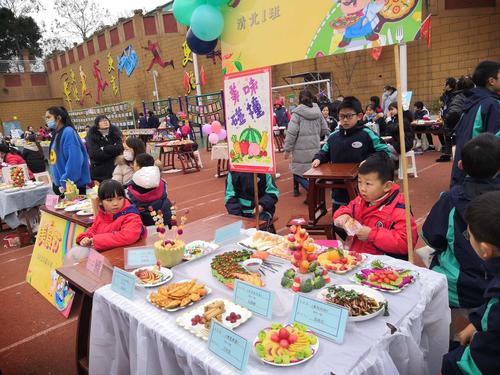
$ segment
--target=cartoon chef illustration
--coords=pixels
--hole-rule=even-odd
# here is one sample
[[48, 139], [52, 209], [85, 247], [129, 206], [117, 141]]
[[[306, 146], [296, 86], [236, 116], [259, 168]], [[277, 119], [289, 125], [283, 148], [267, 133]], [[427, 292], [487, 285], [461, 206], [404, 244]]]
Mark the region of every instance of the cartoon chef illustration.
[[378, 14], [383, 8], [386, 0], [339, 0], [341, 9], [345, 16], [344, 18], [333, 20], [332, 27], [340, 31], [345, 29], [343, 37], [338, 46], [338, 48], [345, 48], [350, 44], [352, 39], [363, 37], [370, 41], [375, 41], [379, 39], [379, 36], [376, 30], [380, 22]]

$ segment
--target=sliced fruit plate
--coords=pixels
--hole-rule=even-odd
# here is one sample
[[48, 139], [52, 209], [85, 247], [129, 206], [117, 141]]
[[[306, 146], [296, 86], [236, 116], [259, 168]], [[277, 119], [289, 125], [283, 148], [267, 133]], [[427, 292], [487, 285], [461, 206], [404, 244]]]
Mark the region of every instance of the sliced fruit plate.
[[234, 329], [248, 320], [253, 315], [249, 310], [226, 299], [214, 299], [183, 314], [176, 320], [177, 324], [204, 340], [208, 340], [208, 337], [211, 323], [214, 319], [229, 329]]
[[176, 283], [160, 286], [156, 292], [151, 292], [146, 298], [151, 304], [158, 308], [169, 312], [173, 312], [187, 307], [199, 301], [212, 292], [213, 291], [202, 283], [198, 283], [195, 279], [191, 280], [183, 280]]
[[253, 343], [255, 352], [259, 359], [265, 363], [276, 366], [285, 367], [297, 365], [305, 362], [312, 358], [318, 351], [319, 347], [319, 341], [316, 335], [305, 326], [297, 323], [285, 325], [275, 323], [270, 326], [260, 331]]
[[147, 267], [143, 267], [130, 272], [135, 275], [137, 280], [136, 285], [143, 287], [154, 287], [162, 285], [166, 283], [172, 279], [173, 273], [170, 269], [163, 267], [158, 268], [158, 266], [151, 266]]
[[329, 248], [318, 256], [317, 260], [320, 265], [328, 270], [338, 274], [343, 274], [348, 272], [357, 267], [367, 259], [367, 255], [359, 253], [335, 248]]
[[286, 241], [285, 238], [281, 236], [262, 231], [256, 231], [252, 236], [247, 238], [237, 243], [245, 247], [256, 250], [268, 250], [275, 247], [279, 247], [287, 242]]
[[262, 287], [265, 285], [259, 273], [251, 273], [240, 263], [248, 259], [253, 255], [252, 251], [246, 250], [235, 250], [218, 254], [213, 257], [211, 261], [211, 267], [212, 275], [227, 287], [233, 290], [234, 284], [234, 280], [238, 279], [257, 286]]
[[400, 292], [414, 282], [418, 276], [418, 272], [407, 269], [399, 269], [386, 265], [378, 260], [376, 260], [371, 263], [371, 268], [366, 268], [362, 269], [357, 273], [351, 277], [351, 280], [356, 283], [385, 292], [396, 293]]
[[349, 309], [349, 320], [351, 321], [358, 322], [371, 319], [383, 312], [386, 305], [386, 300], [381, 293], [370, 288], [359, 285], [333, 285], [319, 291], [317, 295], [318, 299], [328, 303], [339, 305]]
[[215, 243], [198, 240], [199, 241], [194, 241], [186, 245], [185, 247], [183, 259], [188, 261], [200, 258], [213, 252], [219, 248], [219, 245], [215, 244]]

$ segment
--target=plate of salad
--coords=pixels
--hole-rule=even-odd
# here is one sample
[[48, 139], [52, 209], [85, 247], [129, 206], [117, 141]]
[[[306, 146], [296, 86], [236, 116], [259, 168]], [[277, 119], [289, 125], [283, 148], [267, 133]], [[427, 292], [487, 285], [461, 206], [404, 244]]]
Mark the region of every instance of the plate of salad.
[[371, 263], [371, 268], [362, 268], [359, 272], [352, 276], [351, 280], [356, 283], [384, 292], [395, 293], [399, 293], [405, 288], [414, 283], [419, 274], [414, 270], [395, 268], [385, 264], [378, 260], [376, 260]]

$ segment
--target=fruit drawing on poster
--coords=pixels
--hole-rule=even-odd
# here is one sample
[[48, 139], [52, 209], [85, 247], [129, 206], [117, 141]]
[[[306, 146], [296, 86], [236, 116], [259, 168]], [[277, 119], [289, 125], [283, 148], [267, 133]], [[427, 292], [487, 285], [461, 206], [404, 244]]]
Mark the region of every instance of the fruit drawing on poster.
[[275, 166], [272, 137], [272, 113], [270, 68], [264, 68], [225, 76], [224, 85], [224, 94], [226, 113], [226, 122], [231, 170], [243, 172], [266, 173], [275, 173]]

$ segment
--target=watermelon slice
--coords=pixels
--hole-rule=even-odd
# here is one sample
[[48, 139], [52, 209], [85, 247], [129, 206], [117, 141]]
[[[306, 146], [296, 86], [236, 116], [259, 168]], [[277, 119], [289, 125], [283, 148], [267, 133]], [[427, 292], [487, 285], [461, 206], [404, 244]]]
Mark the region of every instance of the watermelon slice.
[[240, 135], [240, 141], [247, 141], [251, 144], [252, 143], [260, 144], [262, 137], [259, 131], [256, 129], [249, 127], [242, 131]]

